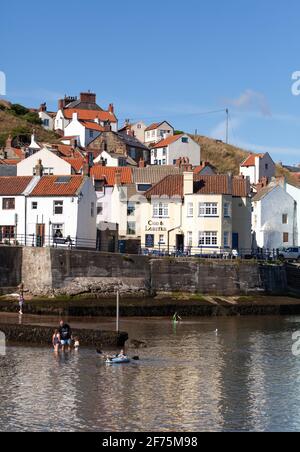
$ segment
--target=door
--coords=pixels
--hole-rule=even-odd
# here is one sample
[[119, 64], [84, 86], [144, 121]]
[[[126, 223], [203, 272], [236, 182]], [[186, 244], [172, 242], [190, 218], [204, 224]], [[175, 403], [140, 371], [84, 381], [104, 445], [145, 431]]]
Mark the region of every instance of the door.
[[184, 250], [184, 235], [179, 234], [177, 235], [176, 236], [176, 250], [180, 252], [183, 252]]
[[39, 247], [43, 247], [45, 243], [45, 224], [36, 224], [36, 246]]
[[239, 248], [239, 234], [237, 233], [233, 233], [232, 236], [232, 249], [234, 249], [238, 250]]

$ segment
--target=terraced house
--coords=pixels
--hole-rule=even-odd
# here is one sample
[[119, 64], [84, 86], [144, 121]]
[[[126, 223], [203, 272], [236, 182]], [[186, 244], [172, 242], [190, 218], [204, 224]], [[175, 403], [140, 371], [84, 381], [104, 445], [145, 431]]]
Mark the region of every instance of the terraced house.
[[183, 251], [193, 254], [205, 254], [218, 253], [235, 249], [251, 249], [251, 211], [250, 184], [248, 179], [242, 176], [234, 177], [227, 175], [196, 175], [189, 171], [182, 174], [168, 176], [145, 193], [146, 202], [141, 205], [142, 231], [142, 248], [150, 251], [157, 250], [170, 252], [175, 251]]

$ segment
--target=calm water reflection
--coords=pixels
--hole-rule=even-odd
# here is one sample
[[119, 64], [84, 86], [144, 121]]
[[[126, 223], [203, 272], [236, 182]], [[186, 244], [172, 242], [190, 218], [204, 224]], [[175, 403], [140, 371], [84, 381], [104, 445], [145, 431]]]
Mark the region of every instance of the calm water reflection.
[[[122, 367], [106, 367], [97, 357], [92, 349], [81, 349], [79, 353], [55, 358], [48, 348], [8, 347], [7, 357], [0, 357], [0, 431], [20, 430], [53, 431], [59, 430], [106, 431], [258, 431], [300, 431], [300, 358], [295, 358], [291, 353], [292, 333], [300, 327], [300, 318], [270, 318], [189, 319], [174, 330], [170, 322], [164, 319], [139, 319], [123, 320], [122, 329], [129, 331], [131, 337], [148, 341], [149, 348], [139, 352], [142, 362]], [[44, 324], [51, 323], [50, 319], [42, 319]], [[89, 323], [95, 327], [95, 319]], [[103, 327], [101, 320], [96, 325]]]

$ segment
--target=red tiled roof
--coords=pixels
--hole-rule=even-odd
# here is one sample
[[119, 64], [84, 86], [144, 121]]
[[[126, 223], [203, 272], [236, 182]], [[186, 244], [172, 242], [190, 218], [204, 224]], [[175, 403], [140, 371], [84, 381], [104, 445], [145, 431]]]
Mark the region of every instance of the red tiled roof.
[[[222, 194], [226, 195], [232, 193], [232, 189], [230, 181], [230, 177], [226, 175], [210, 175], [204, 176], [198, 175], [194, 175], [194, 194]], [[153, 196], [160, 196], [158, 197], [166, 196], [171, 197], [178, 196], [183, 197], [183, 189], [184, 175], [174, 175], [172, 176], [168, 176], [149, 190], [145, 194], [147, 198], [151, 198]]]
[[51, 196], [75, 196], [80, 188], [84, 180], [84, 176], [74, 175], [76, 176], [63, 176], [64, 177], [69, 177], [69, 181], [65, 183], [60, 183], [58, 182], [62, 176], [44, 176], [40, 180], [30, 194], [31, 197], [36, 196], [36, 197]]
[[167, 138], [162, 140], [152, 147], [155, 148], [159, 148], [166, 147], [173, 143], [177, 141], [185, 135], [182, 134], [180, 135], [176, 135], [167, 137]]
[[0, 195], [3, 196], [12, 196], [21, 195], [25, 190], [32, 180], [34, 178], [31, 176], [13, 176], [9, 177], [0, 177]]
[[105, 131], [104, 127], [94, 122], [82, 121], [82, 123], [87, 129], [92, 130], [98, 131], [101, 132]]
[[73, 169], [74, 169], [76, 173], [79, 173], [84, 165], [85, 159], [81, 157], [76, 158], [68, 157], [63, 157], [63, 161], [64, 160], [70, 164]]
[[0, 164], [7, 165], [16, 165], [22, 160], [20, 159], [2, 159], [4, 160], [0, 160]]
[[248, 197], [250, 194], [251, 190], [250, 183], [249, 179], [238, 176], [237, 177], [233, 177], [232, 184], [232, 196], [237, 197]]
[[208, 162], [204, 162], [204, 163], [200, 165], [195, 167], [193, 171], [195, 175], [196, 174], [200, 174], [202, 171], [203, 170], [207, 167], [210, 167], [215, 173], [215, 168]]
[[129, 167], [107, 167], [99, 165], [96, 165], [91, 168], [91, 175], [94, 179], [99, 180], [105, 179], [108, 186], [114, 186], [116, 173], [118, 171], [120, 171], [121, 175], [121, 183], [124, 184], [130, 184], [133, 182], [132, 175], [132, 169]]
[[255, 166], [255, 158], [258, 157], [262, 158], [266, 154], [250, 154], [243, 162], [241, 165], [241, 167], [246, 167]]
[[95, 110], [73, 109], [64, 109], [63, 112], [65, 118], [68, 119], [72, 119], [73, 115], [73, 113], [77, 113], [78, 115], [78, 119], [84, 121], [94, 120], [98, 118], [102, 122], [106, 121], [113, 122], [117, 122], [116, 116], [107, 111]]
[[145, 129], [145, 131], [149, 131], [157, 129], [161, 123], [154, 123], [152, 124]]
[[226, 175], [195, 175], [194, 178], [194, 193], [201, 194], [232, 194], [232, 189], [230, 181], [230, 177]]
[[72, 146], [70, 145], [59, 144], [52, 147], [55, 149], [61, 154], [65, 157], [67, 157], [74, 158], [72, 157], [78, 158], [82, 157], [82, 156], [79, 151]]
[[66, 140], [70, 141], [69, 140], [77, 138], [77, 136], [64, 136], [60, 138], [59, 141], [63, 141]]

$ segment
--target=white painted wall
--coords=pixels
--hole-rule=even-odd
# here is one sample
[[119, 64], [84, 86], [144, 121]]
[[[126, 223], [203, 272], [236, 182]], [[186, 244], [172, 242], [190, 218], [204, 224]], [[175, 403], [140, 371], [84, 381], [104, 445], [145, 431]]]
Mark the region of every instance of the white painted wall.
[[[70, 235], [73, 238], [77, 237], [81, 239], [92, 240], [86, 243], [86, 247], [94, 247], [96, 243], [92, 243], [96, 238], [96, 205], [97, 201], [95, 192], [92, 183], [90, 179], [86, 179], [85, 183], [81, 189], [82, 196], [80, 200], [76, 197], [57, 196], [53, 197], [28, 197], [27, 204], [27, 234], [36, 234], [36, 224], [45, 224], [46, 245], [49, 245], [49, 237], [53, 237], [53, 225], [58, 224], [63, 225], [63, 237], [65, 238]], [[54, 213], [54, 201], [63, 201], [63, 214], [59, 215]], [[94, 216], [91, 215], [91, 203], [94, 202]], [[37, 204], [37, 209], [32, 208], [35, 201]]]
[[[39, 112], [39, 117], [43, 123], [43, 127], [47, 130], [53, 130], [54, 128], [54, 122], [53, 117], [52, 117], [46, 112], [41, 112], [43, 111]], [[49, 121], [49, 125], [45, 125], [45, 121]]]
[[56, 130], [60, 130], [65, 131], [66, 126], [70, 123], [70, 120], [65, 119], [62, 110], [58, 110], [58, 111], [54, 120], [54, 129]]
[[255, 166], [246, 167], [240, 166], [240, 174], [250, 178], [250, 184], [257, 184], [262, 178], [267, 177], [269, 181], [275, 176], [276, 170], [276, 166], [274, 162], [267, 152], [263, 157], [257, 156], [255, 158]]
[[299, 232], [300, 224], [300, 189], [294, 186], [287, 183], [286, 182], [285, 189], [286, 187], [286, 192], [292, 197], [297, 204], [296, 208], [297, 210], [297, 232], [296, 245], [299, 246], [300, 246], [300, 230]]
[[[183, 135], [176, 141], [168, 146], [164, 148], [157, 148], [151, 150], [151, 164], [154, 165], [156, 160], [162, 165], [175, 165], [174, 161], [182, 157], [188, 157], [190, 165], [196, 166], [200, 165], [201, 161], [201, 149], [199, 145], [187, 135]], [[188, 143], [183, 143], [181, 139], [188, 139]], [[155, 158], [155, 151], [157, 156]]]
[[45, 170], [45, 175], [49, 174], [49, 170], [54, 175], [71, 175], [72, 170], [70, 164], [56, 155], [52, 152], [45, 148], [27, 158], [23, 160], [17, 164], [17, 176], [32, 176], [34, 173], [34, 169], [38, 162], [40, 159]]
[[[294, 199], [280, 186], [276, 186], [272, 191], [259, 201], [253, 202], [252, 225], [255, 239], [254, 246], [269, 249], [275, 249], [282, 247], [294, 246], [297, 242], [297, 211]], [[283, 242], [283, 233], [289, 233], [289, 241], [286, 243]], [[288, 224], [283, 224], [282, 219], [283, 214], [288, 214]]]
[[166, 122], [164, 122], [156, 129], [149, 131], [145, 131], [145, 137], [144, 142], [147, 143], [155, 142], [156, 143], [162, 140], [166, 135], [170, 135], [173, 136], [174, 134], [174, 128], [171, 126]]

